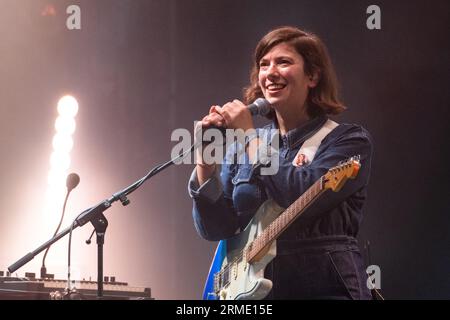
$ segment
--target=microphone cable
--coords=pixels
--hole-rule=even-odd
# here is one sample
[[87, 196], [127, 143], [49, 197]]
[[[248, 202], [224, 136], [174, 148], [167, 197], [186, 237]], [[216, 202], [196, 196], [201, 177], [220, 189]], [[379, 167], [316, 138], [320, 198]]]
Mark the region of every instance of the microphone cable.
[[[67, 190], [63, 206], [61, 218], [55, 232], [53, 236], [54, 238], [57, 234], [60, 228], [64, 218], [66, 206], [67, 204], [68, 198], [72, 190], [79, 184], [80, 180], [79, 176], [75, 173], [72, 173], [67, 176], [66, 181]], [[42, 264], [40, 272], [40, 277], [43, 279], [47, 277], [47, 272], [45, 264], [46, 257], [51, 246], [51, 244], [46, 250], [43, 257]]]

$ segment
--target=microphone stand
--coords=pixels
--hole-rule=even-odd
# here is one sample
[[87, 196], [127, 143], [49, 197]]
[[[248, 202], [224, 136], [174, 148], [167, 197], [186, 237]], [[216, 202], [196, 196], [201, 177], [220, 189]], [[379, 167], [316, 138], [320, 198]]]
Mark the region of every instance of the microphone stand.
[[[71, 225], [33, 251], [27, 254], [8, 267], [9, 272], [13, 273], [21, 267], [33, 259], [38, 254], [69, 233], [74, 229], [80, 227], [89, 222], [94, 226], [97, 237], [98, 261], [98, 273], [97, 298], [102, 300], [103, 294], [103, 249], [105, 234], [108, 224], [107, 220], [103, 213], [112, 206], [113, 203], [120, 200], [123, 206], [127, 206], [130, 202], [127, 196], [136, 190], [147, 180], [185, 157], [198, 147], [201, 143], [191, 145], [189, 150], [175, 158], [165, 163], [154, 168], [145, 176], [126, 188], [114, 194], [109, 198], [104, 200], [96, 205], [81, 212]], [[67, 289], [70, 291], [70, 287]]]

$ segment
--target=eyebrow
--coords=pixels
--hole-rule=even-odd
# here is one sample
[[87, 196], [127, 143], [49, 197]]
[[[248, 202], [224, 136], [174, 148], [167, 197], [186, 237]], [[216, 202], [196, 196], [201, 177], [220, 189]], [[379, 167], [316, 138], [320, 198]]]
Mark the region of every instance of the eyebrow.
[[[284, 55], [283, 56], [279, 56], [275, 57], [275, 60], [285, 59], [289, 59], [293, 60], [294, 58], [290, 56]], [[262, 58], [261, 57], [260, 62], [262, 61], [266, 61], [270, 60], [266, 58]]]

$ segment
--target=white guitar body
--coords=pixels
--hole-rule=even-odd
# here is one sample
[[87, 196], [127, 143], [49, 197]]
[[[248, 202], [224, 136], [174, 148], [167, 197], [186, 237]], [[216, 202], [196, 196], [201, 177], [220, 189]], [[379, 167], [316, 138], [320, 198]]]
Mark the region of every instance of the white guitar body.
[[268, 200], [262, 204], [253, 218], [245, 229], [234, 237], [227, 240], [227, 255], [224, 259], [221, 270], [228, 264], [230, 281], [220, 290], [219, 299], [232, 300], [256, 300], [265, 298], [272, 288], [272, 281], [264, 278], [264, 270], [267, 265], [276, 255], [276, 240], [271, 243], [266, 252], [258, 261], [248, 263], [244, 257], [240, 257], [243, 249], [255, 239], [272, 222], [276, 219], [276, 218], [284, 209], [279, 206], [272, 200]]

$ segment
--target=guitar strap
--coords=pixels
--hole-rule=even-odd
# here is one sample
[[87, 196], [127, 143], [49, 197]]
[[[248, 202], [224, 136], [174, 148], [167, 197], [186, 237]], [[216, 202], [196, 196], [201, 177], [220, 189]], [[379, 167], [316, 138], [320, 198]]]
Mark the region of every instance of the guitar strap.
[[292, 163], [296, 167], [308, 164], [312, 162], [319, 147], [322, 141], [334, 128], [339, 124], [329, 119], [328, 119], [322, 127], [315, 134], [305, 141], [295, 157]]

